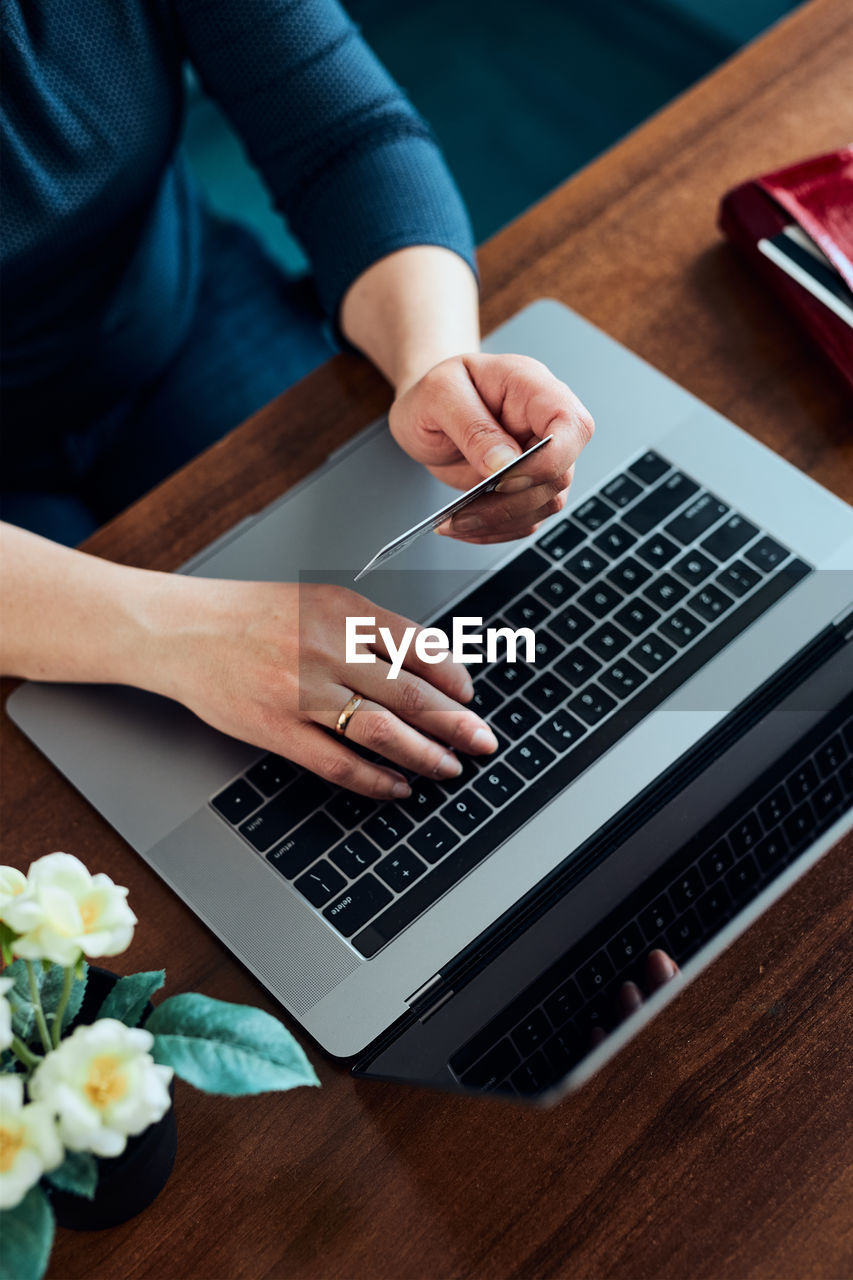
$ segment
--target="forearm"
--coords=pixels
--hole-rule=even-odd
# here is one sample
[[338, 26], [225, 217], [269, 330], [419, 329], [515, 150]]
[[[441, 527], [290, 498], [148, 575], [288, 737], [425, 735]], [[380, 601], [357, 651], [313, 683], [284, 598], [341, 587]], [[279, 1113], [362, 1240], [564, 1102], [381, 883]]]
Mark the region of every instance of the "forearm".
[[458, 254], [438, 246], [424, 245], [401, 249], [379, 260], [355, 280], [343, 299], [340, 317], [341, 327], [348, 340], [365, 353], [394, 386], [398, 396], [419, 380], [429, 369], [448, 357], [479, 350], [478, 288], [472, 270]]
[[3, 624], [0, 633], [0, 669], [5, 674], [47, 681], [127, 683], [153, 689], [158, 665], [158, 649], [166, 617], [174, 607], [175, 579], [170, 575], [126, 567], [64, 547], [5, 523], [0, 528], [0, 596], [3, 602]]

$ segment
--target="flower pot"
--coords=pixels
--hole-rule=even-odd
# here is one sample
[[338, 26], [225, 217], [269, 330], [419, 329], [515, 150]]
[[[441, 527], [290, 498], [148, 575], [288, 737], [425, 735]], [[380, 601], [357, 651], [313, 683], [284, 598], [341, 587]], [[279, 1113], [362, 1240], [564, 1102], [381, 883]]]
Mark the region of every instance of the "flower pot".
[[[165, 1185], [173, 1168], [177, 1146], [177, 1128], [173, 1105], [160, 1120], [139, 1134], [129, 1138], [124, 1152], [117, 1157], [97, 1159], [99, 1177], [93, 1200], [51, 1187], [49, 1193], [58, 1225], [78, 1230], [97, 1230], [119, 1225], [140, 1213], [153, 1201]], [[95, 1021], [103, 1001], [117, 980], [118, 976], [100, 968], [90, 968], [85, 998], [73, 1025], [88, 1025]], [[174, 1099], [174, 1082], [170, 1091]], [[145, 1017], [153, 1007], [149, 1004]]]

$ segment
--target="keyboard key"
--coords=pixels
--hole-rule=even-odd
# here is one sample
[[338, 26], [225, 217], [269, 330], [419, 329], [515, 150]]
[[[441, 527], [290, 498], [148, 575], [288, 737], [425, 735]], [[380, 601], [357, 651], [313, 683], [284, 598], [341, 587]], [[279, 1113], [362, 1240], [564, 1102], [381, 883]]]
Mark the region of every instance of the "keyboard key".
[[[529, 548], [483, 582], [462, 601], [453, 611], [457, 616], [468, 616], [489, 619], [501, 614], [509, 602], [528, 590], [538, 578], [552, 567], [552, 561], [541, 555], [534, 548]], [[442, 618], [436, 624], [447, 632], [450, 628]]]
[[[422, 777], [415, 776], [409, 781], [413, 794], [403, 802], [403, 811], [417, 822], [434, 812], [446, 800], [446, 796], [435, 782]], [[463, 773], [464, 769], [463, 758], [459, 760], [463, 765]]]
[[820, 785], [812, 798], [812, 802], [817, 818], [821, 822], [843, 803], [843, 794], [840, 782], [834, 778]]
[[785, 836], [793, 850], [797, 850], [815, 836], [817, 825], [814, 815], [808, 800], [793, 811], [783, 823], [783, 828]]
[[266, 756], [249, 769], [246, 775], [249, 781], [267, 798], [272, 796], [295, 780], [300, 774], [299, 768], [290, 761], [273, 754]]
[[512, 740], [517, 740], [525, 735], [538, 725], [540, 717], [533, 707], [520, 698], [515, 698], [504, 706], [494, 716], [492, 722], [495, 728]]
[[720, 573], [716, 579], [717, 584], [737, 598], [744, 596], [761, 580], [760, 574], [742, 561], [738, 560], [729, 565]]
[[[536, 593], [546, 604], [538, 606], [542, 609], [542, 617], [547, 616], [548, 610], [545, 605], [549, 606], [554, 609], [566, 604], [576, 593], [578, 589], [577, 584], [568, 575], [558, 568], [541, 581], [536, 588]], [[522, 625], [536, 625], [543, 619], [540, 617], [536, 623], [526, 622]]]
[[582, 584], [587, 584], [598, 577], [607, 564], [607, 560], [596, 551], [591, 549], [585, 549], [565, 560], [565, 565], [569, 572]]
[[536, 660], [536, 668], [541, 669], [547, 666], [560, 654], [564, 651], [564, 646], [557, 641], [548, 631], [541, 629], [536, 632], [536, 644], [535, 648]]
[[600, 660], [589, 653], [582, 646], [576, 646], [558, 661], [555, 668], [569, 683], [574, 688], [579, 688], [586, 684], [601, 668], [602, 664]]
[[551, 1023], [555, 1028], [559, 1028], [569, 1021], [582, 1005], [582, 998], [575, 981], [571, 978], [561, 984], [554, 993], [544, 1001], [544, 1010]]
[[589, 613], [598, 618], [602, 618], [612, 611], [623, 599], [621, 593], [606, 583], [600, 583], [584, 592], [578, 599], [578, 603]]
[[615, 708], [617, 704], [611, 696], [593, 684], [570, 701], [568, 705], [569, 710], [578, 716], [590, 726], [595, 725]]
[[481, 677], [474, 678], [474, 697], [468, 705], [474, 712], [484, 718], [490, 716], [497, 707], [501, 706], [504, 700], [503, 694]]
[[821, 777], [826, 778], [839, 769], [846, 758], [846, 751], [840, 735], [836, 734], [816, 753], [815, 759]]
[[853, 796], [853, 759], [845, 762], [838, 774], [839, 781], [846, 796]]
[[797, 804], [801, 800], [809, 798], [818, 785], [818, 777], [816, 769], [812, 762], [808, 761], [786, 778], [787, 789], [793, 804]]
[[706, 883], [711, 885], [717, 880], [733, 865], [734, 856], [727, 840], [721, 839], [699, 860], [699, 867]]
[[386, 805], [364, 825], [364, 833], [383, 850], [390, 850], [407, 836], [412, 830], [414, 825], [411, 819], [397, 807]]
[[636, 554], [654, 569], [663, 567], [679, 554], [681, 547], [663, 534], [657, 534], [650, 538], [637, 550]]
[[762, 871], [768, 874], [776, 874], [785, 867], [790, 859], [790, 847], [784, 837], [780, 828], [766, 836], [756, 847], [755, 856]]
[[673, 921], [675, 916], [672, 906], [666, 894], [662, 894], [647, 908], [640, 915], [639, 922], [648, 943], [657, 942], [663, 933]]
[[654, 633], [630, 651], [629, 656], [649, 673], [654, 674], [671, 658], [675, 655], [676, 650], [669, 644]]
[[626, 474], [622, 474], [610, 481], [602, 490], [603, 496], [618, 508], [624, 508], [643, 492], [642, 486], [637, 481]]
[[653, 451], [649, 451], [629, 466], [628, 470], [646, 485], [650, 485], [654, 483], [670, 469], [670, 464]]
[[508, 763], [527, 780], [535, 778], [555, 760], [555, 754], [532, 734], [511, 751], [507, 757]]
[[724, 922], [731, 913], [731, 896], [723, 883], [711, 887], [701, 896], [696, 904], [696, 910], [700, 920], [705, 927], [709, 929]]
[[706, 579], [709, 574], [713, 572], [716, 566], [707, 556], [697, 551], [692, 551], [673, 564], [672, 569], [679, 577], [693, 587], [697, 586]]
[[777, 826], [787, 814], [791, 811], [792, 803], [784, 786], [779, 786], [758, 807], [758, 815], [766, 832]]
[[686, 609], [679, 609], [660, 625], [660, 633], [667, 639], [672, 641], [679, 647], [684, 647], [693, 641], [704, 630], [706, 624], [702, 622]]
[[325, 809], [346, 830], [352, 830], [373, 813], [379, 807], [377, 802], [348, 791], [343, 791], [327, 802]]
[[606, 661], [618, 655], [632, 640], [628, 635], [612, 622], [607, 622], [586, 637], [586, 645], [598, 656]]
[[712, 622], [725, 613], [734, 603], [732, 597], [713, 584], [709, 584], [691, 597], [688, 603], [691, 609], [705, 619]]
[[491, 816], [491, 811], [485, 802], [468, 789], [455, 798], [445, 807], [440, 816], [458, 831], [461, 835], [465, 836], [475, 829]]
[[554, 616], [548, 623], [549, 630], [562, 641], [572, 643], [581, 638], [594, 624], [593, 619], [575, 605], [570, 605]]
[[590, 532], [600, 529], [614, 515], [614, 508], [600, 497], [596, 496], [589, 499], [573, 512], [574, 519]]
[[685, 585], [670, 574], [664, 573], [643, 589], [643, 596], [655, 606], [665, 611], [681, 601], [687, 593], [688, 589]]
[[344, 833], [325, 813], [319, 813], [310, 818], [266, 854], [267, 859], [288, 879], [293, 879], [336, 844]]
[[787, 559], [790, 553], [782, 546], [769, 537], [765, 537], [745, 552], [745, 559], [753, 565], [763, 573], [767, 573], [779, 566], [783, 561]]
[[697, 868], [690, 868], [679, 877], [669, 888], [669, 896], [677, 912], [681, 912], [694, 905], [703, 892], [704, 887], [701, 876]]
[[733, 515], [701, 542], [700, 548], [721, 562], [728, 560], [758, 533], [758, 529], [740, 515]]
[[616, 559], [625, 552], [637, 542], [637, 537], [622, 525], [617, 523], [610, 526], [596, 536], [593, 540], [593, 545], [600, 551], [612, 559]]
[[588, 1046], [574, 1025], [566, 1025], [550, 1037], [543, 1046], [543, 1051], [557, 1079], [564, 1075], [585, 1056]]
[[[548, 615], [550, 609], [533, 595], [529, 593], [523, 596], [505, 610], [506, 618], [513, 628], [524, 627], [535, 628], [539, 626]], [[557, 575], [564, 585], [564, 593], [553, 603], [558, 604], [563, 602], [576, 588], [566, 576], [557, 571]], [[537, 590], [541, 593], [541, 585]]]
[[317, 863], [304, 875], [295, 881], [295, 888], [315, 907], [321, 907], [345, 887], [345, 879], [337, 870], [324, 860]]
[[584, 725], [575, 717], [564, 710], [550, 717], [539, 727], [538, 732], [548, 745], [552, 747], [559, 753], [566, 751], [578, 741], [586, 731]]
[[380, 850], [361, 833], [356, 832], [334, 847], [328, 855], [330, 859], [343, 873], [349, 879], [354, 879], [375, 862], [380, 856]]
[[211, 801], [214, 808], [232, 825], [237, 825], [263, 803], [264, 797], [244, 779], [240, 778], [231, 784]]
[[757, 844], [762, 835], [761, 826], [756, 813], [751, 813], [738, 822], [728, 833], [728, 840], [736, 857], [745, 853]]
[[393, 900], [393, 896], [387, 887], [371, 873], [367, 873], [352, 885], [342, 896], [324, 909], [323, 914], [345, 937], [350, 937], [374, 915]]
[[637, 667], [626, 659], [621, 659], [600, 676], [600, 683], [619, 698], [623, 699], [631, 695], [648, 677]]
[[642, 535], [651, 531], [656, 525], [664, 520], [698, 491], [698, 485], [680, 473], [674, 472], [623, 515], [623, 519], [633, 530]]
[[665, 527], [666, 534], [685, 546], [692, 543], [728, 513], [728, 507], [709, 493], [701, 493], [678, 515], [671, 520]]
[[522, 779], [501, 762], [482, 772], [481, 776], [474, 784], [475, 791], [490, 803], [494, 808], [498, 808], [514, 797], [524, 785]]
[[508, 695], [516, 693], [535, 677], [535, 669], [523, 662], [505, 663], [494, 664], [486, 671], [486, 678], [494, 687]]
[[[290, 787], [268, 802], [259, 811], [242, 823], [240, 833], [261, 853], [278, 841], [333, 795], [332, 789], [315, 775], [306, 775], [301, 780], [298, 786]], [[342, 832], [335, 827], [339, 839]]]
[[612, 963], [604, 951], [600, 951], [589, 961], [581, 967], [575, 975], [582, 992], [586, 998], [590, 999], [600, 993], [614, 975], [615, 971]]
[[413, 853], [404, 847], [398, 851], [388, 855], [375, 866], [375, 873], [396, 893], [402, 893], [427, 870], [425, 863]]
[[651, 577], [651, 571], [648, 567], [637, 560], [629, 556], [607, 573], [607, 579], [614, 585], [628, 594], [632, 594], [636, 590]]
[[561, 560], [580, 545], [585, 539], [586, 535], [585, 531], [567, 519], [547, 530], [536, 542], [537, 549], [545, 552], [555, 560]]
[[520, 1055], [525, 1058], [539, 1048], [550, 1035], [552, 1030], [545, 1015], [541, 1009], [535, 1010], [511, 1032], [511, 1038]]
[[550, 672], [544, 674], [528, 687], [525, 693], [525, 697], [543, 712], [548, 712], [560, 706], [570, 694], [570, 687], [558, 676]]
[[460, 1078], [461, 1083], [467, 1088], [489, 1091], [501, 1083], [520, 1063], [520, 1056], [508, 1038], [504, 1038], [466, 1072]]
[[413, 833], [408, 841], [415, 850], [431, 864], [436, 863], [448, 853], [459, 841], [460, 837], [438, 817], [432, 817], [424, 825]]
[[510, 1078], [511, 1083], [518, 1093], [523, 1096], [529, 1096], [541, 1092], [553, 1082], [553, 1074], [543, 1053], [538, 1051], [513, 1072]]
[[752, 893], [760, 878], [759, 868], [755, 860], [750, 854], [739, 860], [727, 874], [724, 882], [735, 903], [740, 903], [751, 897]]
[[644, 941], [638, 925], [630, 924], [607, 945], [607, 952], [617, 972], [637, 962], [644, 948]]
[[661, 616], [659, 610], [649, 603], [641, 599], [637, 599], [616, 612], [614, 618], [617, 623], [636, 637], [645, 633]]
[[666, 950], [677, 963], [681, 964], [699, 948], [703, 934], [703, 928], [694, 908], [690, 908], [680, 915], [666, 933]]

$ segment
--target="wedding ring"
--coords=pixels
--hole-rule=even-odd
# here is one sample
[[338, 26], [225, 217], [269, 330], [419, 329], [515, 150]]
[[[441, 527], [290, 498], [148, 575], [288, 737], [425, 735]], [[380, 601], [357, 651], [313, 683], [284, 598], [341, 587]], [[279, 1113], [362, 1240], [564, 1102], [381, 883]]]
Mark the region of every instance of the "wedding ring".
[[335, 732], [341, 736], [345, 736], [349, 722], [356, 711], [362, 703], [363, 698], [355, 693], [348, 701], [339, 715], [335, 727]]

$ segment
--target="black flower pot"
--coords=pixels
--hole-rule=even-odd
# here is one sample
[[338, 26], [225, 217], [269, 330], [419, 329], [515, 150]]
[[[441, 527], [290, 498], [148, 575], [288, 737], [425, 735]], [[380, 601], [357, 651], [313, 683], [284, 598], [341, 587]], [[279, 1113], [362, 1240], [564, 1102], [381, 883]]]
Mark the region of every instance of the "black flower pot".
[[[161, 1119], [138, 1135], [129, 1138], [123, 1154], [110, 1158], [97, 1158], [98, 1180], [95, 1196], [91, 1200], [50, 1186], [49, 1195], [58, 1225], [77, 1230], [97, 1230], [119, 1225], [140, 1213], [153, 1201], [166, 1184], [173, 1168], [177, 1146], [177, 1127], [173, 1105]], [[72, 1026], [89, 1025], [96, 1020], [102, 1003], [117, 980], [117, 975], [98, 968], [90, 968], [86, 992], [80, 1011]], [[174, 1082], [169, 1090], [174, 1100]], [[153, 1009], [150, 1003], [144, 1017]]]

